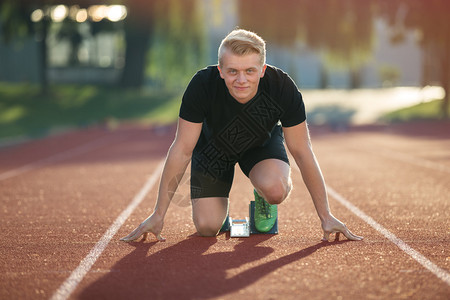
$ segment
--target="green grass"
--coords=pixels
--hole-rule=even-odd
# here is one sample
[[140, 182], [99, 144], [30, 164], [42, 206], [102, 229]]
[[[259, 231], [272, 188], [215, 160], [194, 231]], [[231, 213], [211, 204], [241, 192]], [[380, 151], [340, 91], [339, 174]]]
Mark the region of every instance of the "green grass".
[[[442, 118], [442, 100], [436, 100], [432, 101], [419, 104], [391, 112], [382, 117], [382, 121], [393, 122], [404, 122], [420, 120], [437, 120]], [[448, 109], [448, 115], [450, 115], [450, 106]]]
[[[78, 128], [107, 122], [114, 124], [124, 121], [165, 124], [175, 122], [178, 114], [182, 91], [167, 92], [160, 89], [142, 90], [144, 91], [85, 85], [56, 85], [51, 87], [48, 95], [41, 95], [39, 86], [28, 84], [13, 84], [0, 82], [0, 139], [21, 137], [25, 136], [32, 137], [44, 136], [55, 130], [70, 128]], [[441, 106], [442, 100], [436, 100], [388, 113], [381, 120], [388, 122], [403, 122], [417, 120], [435, 120], [441, 118]]]
[[118, 122], [132, 120], [136, 122], [151, 123], [168, 123], [175, 122], [178, 114], [178, 110], [181, 98], [181, 92], [167, 92], [160, 90], [129, 90], [117, 88], [92, 86], [70, 85], [51, 86], [49, 95], [41, 95], [38, 85], [0, 83], [0, 139], [22, 136], [38, 137], [43, 136], [56, 129], [83, 127], [108, 121]]

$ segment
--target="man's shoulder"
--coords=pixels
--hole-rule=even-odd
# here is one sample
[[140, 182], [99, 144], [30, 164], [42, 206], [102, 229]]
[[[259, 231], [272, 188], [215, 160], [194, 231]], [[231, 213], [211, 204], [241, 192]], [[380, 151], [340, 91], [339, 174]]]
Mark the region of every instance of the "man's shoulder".
[[287, 77], [288, 75], [286, 72], [279, 68], [275, 66], [267, 64], [267, 69], [266, 67], [265, 75], [268, 75], [269, 78], [278, 78], [278, 79]]
[[220, 77], [219, 71], [218, 70], [217, 65], [211, 65], [199, 70], [195, 75], [194, 78], [201, 80], [214, 80]]
[[209, 90], [217, 86], [217, 82], [219, 82], [220, 76], [217, 66], [209, 66], [204, 68], [197, 71], [191, 79], [188, 85], [186, 90], [187, 92], [192, 91], [196, 91], [196, 92]]
[[265, 71], [265, 73], [261, 81], [262, 83], [263, 88], [265, 88], [269, 89], [274, 93], [278, 92], [285, 87], [286, 83], [288, 83], [289, 85], [290, 78], [288, 74], [281, 69], [272, 65], [267, 65], [267, 67]]

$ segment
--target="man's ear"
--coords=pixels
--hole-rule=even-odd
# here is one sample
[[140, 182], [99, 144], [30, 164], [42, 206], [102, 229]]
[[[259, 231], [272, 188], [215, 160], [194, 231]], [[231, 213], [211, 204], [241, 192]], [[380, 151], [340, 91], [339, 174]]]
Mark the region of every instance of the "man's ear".
[[260, 75], [261, 78], [264, 77], [267, 66], [265, 63], [264, 66], [263, 65], [261, 76]]
[[222, 71], [219, 65], [217, 65], [218, 71], [219, 69], [220, 76], [223, 80], [224, 78], [224, 77], [222, 73]]

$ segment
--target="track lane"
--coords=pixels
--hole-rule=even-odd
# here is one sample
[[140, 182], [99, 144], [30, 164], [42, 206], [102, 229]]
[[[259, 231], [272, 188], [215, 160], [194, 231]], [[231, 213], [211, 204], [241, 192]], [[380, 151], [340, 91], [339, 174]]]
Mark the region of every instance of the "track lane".
[[[0, 299], [23, 299], [48, 298], [70, 274], [100, 238], [104, 232], [138, 191], [152, 169], [160, 161], [169, 144], [163, 141], [157, 146], [147, 140], [158, 140], [159, 136], [146, 129], [139, 130], [119, 130], [111, 134], [116, 140], [101, 148], [28, 172], [17, 177], [0, 182], [2, 209], [2, 215], [0, 219], [3, 235], [0, 245], [4, 250], [2, 264], [3, 273], [0, 285]], [[15, 289], [4, 287], [14, 282]], [[58, 148], [52, 148], [53, 152], [58, 153]], [[124, 142], [124, 135], [129, 139]]]
[[380, 233], [386, 238], [419, 263], [425, 268], [431, 272], [445, 283], [450, 286], [450, 274], [445, 270], [439, 267], [423, 255], [412, 248], [407, 244], [377, 222], [372, 218], [355, 206], [332, 188], [327, 186], [328, 191], [331, 196], [338, 201], [353, 213], [364, 221]]
[[[101, 264], [99, 268], [109, 268], [116, 271], [100, 277], [87, 279], [89, 283], [78, 295], [82, 298], [96, 295], [112, 283], [120, 285], [119, 291], [127, 290], [120, 295], [106, 292], [107, 297], [122, 296], [142, 297], [149, 296], [156, 298], [183, 296], [187, 299], [199, 297], [232, 299], [236, 297], [249, 298], [266, 295], [277, 294], [289, 299], [296, 299], [300, 295], [322, 299], [337, 298], [341, 297], [355, 299], [363, 298], [392, 299], [409, 297], [419, 299], [445, 299], [449, 289], [446, 285], [378, 233], [347, 210], [332, 201], [336, 214], [348, 223], [358, 233], [364, 233], [366, 240], [361, 243], [337, 243], [325, 244], [316, 242], [321, 234], [314, 210], [297, 174], [294, 179], [296, 187], [287, 203], [280, 206], [280, 234], [272, 237], [259, 236], [256, 241], [228, 239], [226, 235], [222, 235], [215, 239], [196, 239], [196, 243], [206, 243], [205, 253], [197, 254], [195, 246], [184, 233], [177, 232], [180, 223], [170, 221], [166, 225], [165, 230], [173, 240], [164, 246], [159, 243], [141, 244], [137, 243], [131, 246], [133, 250], [115, 265]], [[232, 200], [231, 215], [241, 217], [246, 215], [248, 199], [251, 198], [251, 187], [238, 170], [231, 196]], [[212, 278], [215, 282], [195, 276], [189, 280], [185, 278], [199, 273]], [[219, 259], [229, 258], [225, 263], [218, 263], [209, 259], [209, 254]], [[121, 245], [110, 245], [110, 252], [117, 252]], [[429, 240], [432, 245], [442, 247], [439, 240]], [[213, 266], [207, 268], [197, 263], [206, 261]], [[178, 253], [189, 253], [189, 257], [176, 258]], [[338, 165], [337, 172], [346, 172], [342, 165]], [[130, 278], [124, 283], [119, 284], [119, 278]], [[335, 151], [326, 150], [336, 158]], [[375, 182], [372, 178], [369, 182], [369, 187]], [[183, 222], [189, 222], [189, 218], [185, 216]], [[166, 272], [160, 268], [166, 268], [173, 271]], [[342, 140], [341, 145], [346, 145], [347, 140]], [[240, 247], [245, 248], [245, 252], [239, 251]], [[143, 254], [136, 255], [142, 248]]]
[[[449, 287], [331, 197], [330, 202], [336, 216], [347, 223], [354, 232], [365, 236], [364, 242], [321, 243], [320, 225], [311, 201], [299, 175], [293, 172], [294, 188], [290, 198], [280, 206], [280, 234], [275, 236], [260, 235], [245, 239], [230, 239], [225, 233], [216, 238], [200, 238], [193, 236], [195, 230], [190, 219], [190, 208], [183, 202], [170, 208], [163, 233], [169, 240], [164, 243], [151, 242], [124, 244], [117, 239], [132, 230], [149, 212], [153, 206], [156, 189], [152, 190], [111, 241], [72, 295], [72, 299], [107, 298], [113, 299], [182, 297], [186, 299], [211, 298], [263, 298], [273, 294], [286, 299], [310, 298], [321, 299], [387, 299], [446, 299], [450, 292]], [[12, 208], [19, 208], [22, 214], [16, 214], [14, 209], [8, 211], [8, 223], [1, 223], [8, 233], [2, 242], [2, 254], [12, 264], [2, 264], [1, 297], [12, 296], [28, 299], [48, 299], [78, 265], [140, 188], [158, 159], [163, 158], [172, 137], [142, 133], [128, 140], [17, 177], [0, 183], [2, 203], [6, 192]], [[447, 178], [431, 170], [418, 170], [419, 166], [384, 158], [359, 148], [393, 136], [382, 132], [358, 134], [351, 133], [313, 135], [313, 144], [329, 185], [429, 259], [448, 271], [448, 223], [446, 190]], [[251, 186], [238, 170], [231, 196], [231, 215], [238, 218], [247, 215]], [[27, 240], [14, 239], [14, 228]], [[446, 164], [446, 155], [432, 157]], [[407, 138], [403, 143], [406, 150], [412, 145]], [[180, 199], [185, 195], [187, 184], [183, 184]], [[419, 144], [428, 142], [413, 138]]]
[[143, 187], [136, 195], [127, 207], [122, 212], [108, 229], [97, 243], [91, 250], [87, 256], [82, 260], [78, 266], [63, 283], [53, 295], [50, 299], [54, 300], [63, 299], [68, 299], [69, 297], [90, 270], [102, 253], [118, 230], [130, 215], [146, 196], [147, 194], [153, 187], [158, 180], [163, 167], [163, 161], [161, 161], [150, 176]]
[[58, 135], [47, 138], [32, 140], [23, 143], [5, 147], [0, 147], [0, 174], [11, 171], [11, 170], [20, 168], [26, 165], [36, 163], [39, 161], [47, 159], [53, 155], [57, 155], [63, 152], [71, 150], [83, 144], [92, 142], [105, 137], [111, 134], [110, 131], [102, 127], [94, 127]]
[[[447, 243], [449, 242], [449, 206], [448, 197], [450, 185], [450, 180], [446, 174], [439, 171], [393, 158], [387, 159], [372, 152], [367, 152], [363, 149], [374, 145], [369, 135], [354, 135], [352, 139], [360, 142], [359, 148], [355, 151], [355, 145], [345, 145], [341, 150], [333, 149], [335, 157], [330, 159], [324, 154], [320, 159], [333, 166], [333, 170], [325, 169], [325, 173], [334, 177], [337, 183], [333, 186], [364, 211], [375, 212], [383, 222], [391, 227], [394, 234], [398, 235], [403, 240], [415, 240], [426, 244], [427, 239], [432, 238]], [[340, 175], [338, 171], [339, 165], [346, 167], [345, 176]], [[448, 268], [448, 262], [445, 257], [441, 257], [441, 266]], [[375, 142], [379, 140], [379, 135], [372, 137]], [[334, 140], [328, 140], [332, 145]]]
[[[449, 252], [450, 240], [449, 205], [448, 198], [450, 183], [448, 176], [432, 165], [424, 163], [424, 149], [433, 149], [438, 152], [447, 154], [440, 157], [439, 166], [444, 166], [448, 164], [448, 152], [442, 150], [450, 143], [448, 138], [438, 141], [427, 138], [415, 138], [375, 134], [371, 135], [363, 134], [353, 134], [352, 139], [347, 140], [347, 144], [338, 149], [333, 149], [333, 157], [326, 158], [330, 151], [323, 151], [320, 160], [325, 161], [325, 165], [335, 165], [331, 169], [336, 170], [338, 166], [345, 167], [345, 176], [340, 175], [335, 171], [324, 172], [335, 180], [337, 188], [357, 206], [373, 215], [392, 232], [441, 268], [440, 276], [449, 286]], [[414, 161], [399, 159], [402, 152], [396, 152], [396, 156], [388, 157], [378, 155], [380, 151], [386, 153], [386, 148], [379, 148], [382, 143], [386, 145], [400, 147], [404, 151], [408, 151], [408, 157], [415, 157]], [[416, 267], [410, 268], [405, 267], [400, 273], [410, 273], [425, 272], [420, 268]], [[333, 139], [326, 139], [327, 143], [333, 145], [340, 136], [336, 135]]]

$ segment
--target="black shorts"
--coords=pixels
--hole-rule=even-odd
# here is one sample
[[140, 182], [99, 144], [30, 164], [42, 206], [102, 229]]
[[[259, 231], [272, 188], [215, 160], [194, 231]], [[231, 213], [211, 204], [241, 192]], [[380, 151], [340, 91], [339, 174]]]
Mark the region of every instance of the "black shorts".
[[284, 138], [281, 126], [278, 125], [272, 130], [270, 139], [262, 145], [248, 150], [242, 154], [240, 159], [236, 162], [230, 161], [220, 164], [220, 168], [214, 168], [220, 170], [213, 173], [207, 171], [210, 166], [202, 166], [202, 162], [194, 151], [192, 159], [191, 170], [191, 198], [220, 197], [224, 197], [228, 198], [231, 188], [234, 176], [235, 163], [238, 163], [244, 174], [248, 177], [251, 170], [258, 162], [267, 159], [279, 159], [289, 164], [288, 158], [284, 144]]

